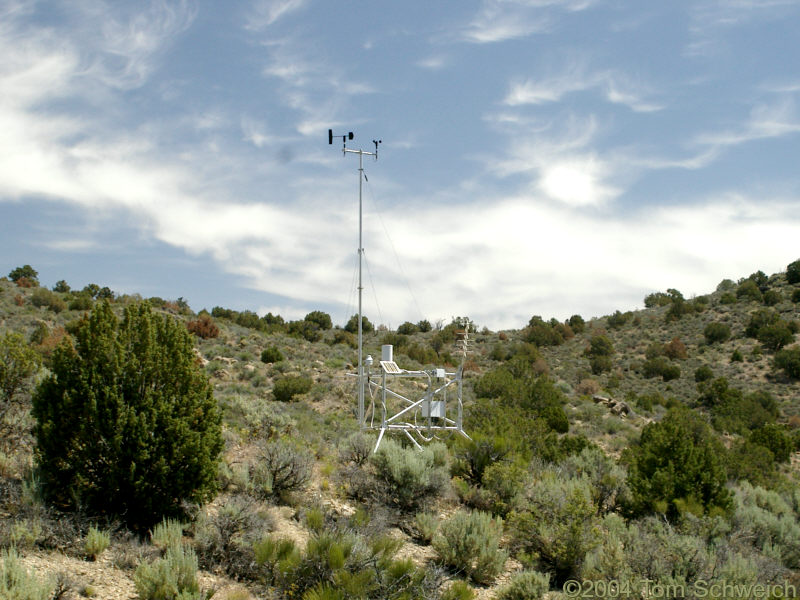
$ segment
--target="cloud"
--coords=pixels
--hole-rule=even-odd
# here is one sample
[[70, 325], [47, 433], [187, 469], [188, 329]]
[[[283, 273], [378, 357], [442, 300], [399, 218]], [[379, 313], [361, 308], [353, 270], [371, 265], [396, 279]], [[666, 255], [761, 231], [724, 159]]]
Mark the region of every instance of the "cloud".
[[747, 122], [740, 128], [720, 132], [701, 134], [696, 139], [696, 143], [702, 145], [720, 149], [736, 146], [757, 140], [782, 137], [793, 134], [800, 133], [800, 119], [797, 115], [794, 102], [788, 98], [774, 104], [761, 104], [754, 107]]
[[624, 105], [636, 112], [653, 112], [663, 109], [661, 105], [644, 100], [645, 92], [641, 90], [641, 85], [633, 83], [629, 78], [610, 71], [589, 71], [583, 61], [573, 60], [560, 69], [558, 75], [534, 79], [530, 78], [513, 82], [503, 102], [508, 106], [536, 105], [560, 101], [567, 94], [595, 89], [599, 89], [608, 102]]
[[307, 0], [257, 0], [253, 5], [251, 9], [246, 16], [245, 28], [254, 31], [261, 31], [267, 28], [283, 17], [301, 9], [308, 3]]
[[471, 22], [460, 31], [461, 39], [468, 42], [483, 44], [500, 42], [522, 38], [538, 33], [550, 32], [556, 17], [553, 11], [557, 9], [569, 12], [583, 11], [597, 3], [596, 0], [484, 0], [480, 9]]

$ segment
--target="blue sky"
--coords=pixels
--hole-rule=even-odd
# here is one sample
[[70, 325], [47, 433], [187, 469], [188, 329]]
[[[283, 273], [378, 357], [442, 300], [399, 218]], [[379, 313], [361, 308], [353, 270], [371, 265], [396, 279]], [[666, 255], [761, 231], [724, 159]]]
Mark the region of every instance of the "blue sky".
[[800, 0], [710, 0], [659, 2], [572, 0], [379, 1], [261, 0], [234, 2], [0, 2], [0, 267], [4, 273], [25, 263], [35, 266], [45, 286], [63, 278], [75, 288], [94, 282], [124, 293], [187, 299], [194, 310], [216, 306], [277, 312], [291, 319], [322, 308], [341, 324], [356, 310], [358, 159], [327, 143], [327, 128], [356, 134], [349, 147], [372, 149], [372, 139], [383, 139], [378, 162], [367, 160], [364, 192], [365, 312], [373, 321], [388, 324], [465, 315], [493, 329], [523, 326], [533, 314], [564, 319], [576, 313], [589, 317], [640, 307], [645, 294], [675, 286], [688, 296], [710, 292], [722, 278], [780, 271], [800, 256], [800, 45]]

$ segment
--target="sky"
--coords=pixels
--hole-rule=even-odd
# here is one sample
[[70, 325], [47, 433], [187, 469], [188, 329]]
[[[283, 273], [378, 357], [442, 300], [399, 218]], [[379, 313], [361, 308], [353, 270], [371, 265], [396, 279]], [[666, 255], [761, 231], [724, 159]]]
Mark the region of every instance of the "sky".
[[[800, 0], [709, 0], [653, 2], [634, 0], [532, 0], [364, 1], [340, 0], [143, 1], [139, 2], [0, 0], [0, 276], [25, 263], [36, 268], [43, 286], [64, 279], [75, 289], [94, 282], [117, 292], [186, 300], [195, 311], [216, 306], [300, 318], [312, 310], [325, 310], [341, 325], [357, 310], [359, 155], [342, 153], [342, 136], [355, 133], [347, 148], [372, 152], [380, 139], [378, 158], [363, 156], [363, 305], [371, 322], [388, 325], [465, 316], [490, 329], [523, 327], [533, 315], [563, 320], [576, 313], [588, 318], [641, 307], [647, 293], [676, 287], [687, 297], [708, 293], [724, 278], [738, 279], [760, 269], [771, 275], [800, 257], [800, 46]], [[328, 144], [328, 128], [340, 137]]]

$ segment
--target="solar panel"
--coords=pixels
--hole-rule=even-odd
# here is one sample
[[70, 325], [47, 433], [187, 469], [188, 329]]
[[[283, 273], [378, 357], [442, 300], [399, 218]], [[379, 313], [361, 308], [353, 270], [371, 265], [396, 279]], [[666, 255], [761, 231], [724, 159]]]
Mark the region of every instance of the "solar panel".
[[403, 372], [394, 361], [380, 361], [380, 364], [383, 370], [387, 373], [398, 374]]

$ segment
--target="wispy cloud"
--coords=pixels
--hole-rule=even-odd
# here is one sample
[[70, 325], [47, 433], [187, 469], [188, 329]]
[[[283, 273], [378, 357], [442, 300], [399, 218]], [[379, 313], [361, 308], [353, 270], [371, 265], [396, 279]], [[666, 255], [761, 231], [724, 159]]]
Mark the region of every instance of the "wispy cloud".
[[749, 119], [741, 127], [725, 131], [699, 135], [696, 140], [698, 144], [721, 149], [739, 145], [756, 140], [781, 137], [793, 134], [800, 133], [800, 121], [793, 101], [787, 98], [777, 103], [758, 105], [752, 109]]
[[307, 0], [257, 0], [252, 6], [246, 16], [245, 27], [250, 30], [257, 31], [261, 31], [270, 26], [283, 17], [299, 10], [307, 4]]
[[565, 96], [571, 93], [599, 89], [608, 102], [624, 105], [637, 112], [653, 112], [661, 110], [663, 106], [645, 100], [641, 84], [633, 83], [630, 78], [610, 71], [590, 71], [582, 61], [569, 61], [556, 76], [548, 76], [538, 79], [531, 78], [513, 82], [503, 102], [510, 107], [530, 104], [541, 104], [560, 101]]
[[554, 10], [573, 12], [583, 11], [598, 2], [595, 0], [484, 0], [480, 9], [470, 23], [461, 30], [461, 39], [468, 42], [484, 44], [500, 42], [527, 37], [533, 34], [548, 32], [556, 21]]

